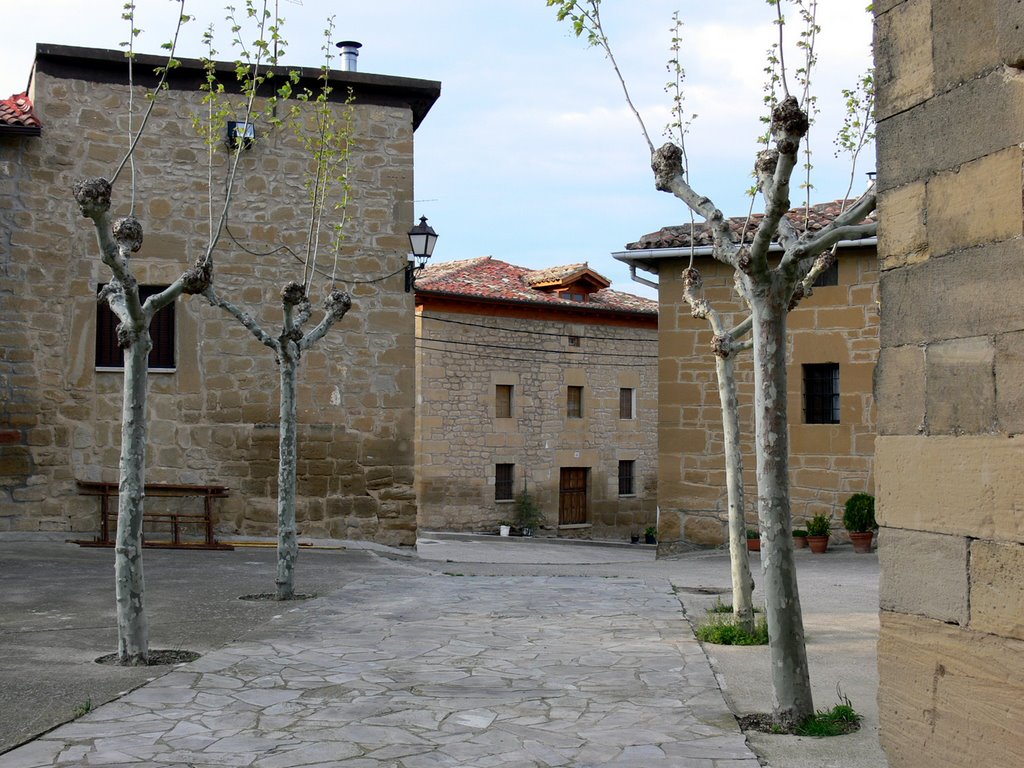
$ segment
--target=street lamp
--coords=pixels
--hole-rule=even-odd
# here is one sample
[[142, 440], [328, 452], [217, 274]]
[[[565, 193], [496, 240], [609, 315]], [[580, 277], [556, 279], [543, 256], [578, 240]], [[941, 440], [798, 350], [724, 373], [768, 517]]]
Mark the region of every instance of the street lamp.
[[431, 256], [438, 237], [437, 233], [427, 223], [427, 218], [422, 216], [419, 223], [411, 228], [408, 233], [411, 252], [405, 271], [405, 292], [411, 292], [415, 281], [416, 274], [426, 266], [427, 261]]

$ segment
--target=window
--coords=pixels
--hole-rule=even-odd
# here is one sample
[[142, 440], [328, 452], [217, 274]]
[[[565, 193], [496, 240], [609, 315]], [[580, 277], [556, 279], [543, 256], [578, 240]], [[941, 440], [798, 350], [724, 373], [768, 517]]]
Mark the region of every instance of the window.
[[571, 347], [580, 347], [580, 336], [570, 335], [568, 338], [568, 345]]
[[817, 277], [811, 287], [838, 286], [838, 258], [833, 257], [832, 264]]
[[619, 496], [630, 496], [635, 495], [635, 460], [620, 460], [618, 463], [618, 492]]
[[804, 364], [803, 369], [804, 397], [804, 422], [810, 424], [840, 424], [840, 413], [839, 396], [840, 392], [839, 367], [838, 363], [825, 363], [823, 364]]
[[619, 419], [631, 419], [635, 418], [634, 397], [635, 390], [631, 388], [620, 388], [619, 409]]
[[502, 385], [498, 384], [495, 390], [495, 418], [512, 418], [513, 385]]
[[514, 472], [515, 464], [495, 464], [495, 501], [508, 501], [513, 500]]
[[[175, 369], [175, 301], [157, 312], [151, 321], [150, 332], [153, 346], [148, 359], [148, 366], [150, 370], [158, 369], [171, 370]], [[123, 368], [123, 350], [118, 346], [117, 335], [118, 319], [105, 300], [97, 303], [97, 310], [95, 363], [97, 368]], [[167, 285], [139, 285], [140, 300], [144, 302], [148, 297], [164, 290]], [[99, 285], [100, 291], [105, 286]]]
[[568, 386], [567, 393], [567, 418], [582, 418], [583, 414], [583, 387], [579, 386]]

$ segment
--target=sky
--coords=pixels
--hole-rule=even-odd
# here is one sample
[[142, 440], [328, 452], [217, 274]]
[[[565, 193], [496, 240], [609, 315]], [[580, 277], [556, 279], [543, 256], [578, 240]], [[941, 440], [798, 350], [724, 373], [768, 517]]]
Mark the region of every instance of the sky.
[[[648, 150], [612, 68], [601, 52], [575, 37], [543, 0], [429, 0], [277, 0], [289, 46], [284, 64], [319, 67], [326, 17], [335, 15], [336, 38], [361, 41], [359, 71], [441, 81], [441, 95], [415, 135], [415, 216], [425, 215], [440, 236], [433, 259], [444, 261], [486, 256], [532, 268], [583, 262], [613, 281], [614, 288], [654, 298], [654, 291], [630, 280], [628, 268], [610, 256], [649, 231], [690, 221], [684, 204], [654, 189]], [[636, 105], [657, 147], [670, 116], [671, 98], [664, 90], [673, 10], [684, 20], [681, 55], [687, 114], [698, 114], [686, 139], [692, 185], [728, 215], [745, 215], [760, 124], [765, 53], [778, 34], [773, 9], [761, 0], [603, 0], [602, 13], [605, 30]], [[819, 0], [818, 63], [812, 80], [820, 111], [811, 132], [813, 202], [842, 198], [851, 179], [849, 156], [834, 157], [833, 141], [843, 117], [842, 88], [850, 88], [870, 64], [871, 19], [863, 0]], [[0, 55], [0, 96], [25, 89], [37, 41], [112, 49], [128, 37], [120, 0], [0, 0], [7, 33]], [[138, 52], [155, 54], [170, 36], [178, 0], [137, 0]], [[198, 17], [181, 32], [180, 56], [201, 55], [200, 36], [210, 23], [226, 38], [223, 2], [186, 0], [186, 11]], [[791, 3], [787, 1], [787, 63], [795, 70], [801, 59], [792, 44], [801, 29]], [[863, 190], [874, 163], [873, 148], [858, 161], [852, 196]], [[231, 58], [224, 38], [221, 58]]]

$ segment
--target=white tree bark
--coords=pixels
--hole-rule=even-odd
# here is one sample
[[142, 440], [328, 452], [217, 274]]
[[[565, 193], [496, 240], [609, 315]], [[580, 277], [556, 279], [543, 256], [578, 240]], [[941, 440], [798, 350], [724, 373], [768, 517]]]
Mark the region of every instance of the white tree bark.
[[777, 280], [768, 288], [757, 286], [751, 298], [754, 327], [755, 417], [759, 525], [763, 548], [761, 556], [770, 650], [774, 714], [781, 724], [789, 728], [800, 723], [814, 712], [808, 670], [791, 527], [788, 466], [787, 387], [785, 350], [788, 297], [779, 289]]
[[316, 326], [304, 333], [302, 329], [311, 316], [311, 306], [302, 285], [291, 282], [280, 291], [285, 315], [279, 338], [270, 337], [253, 317], [217, 294], [212, 284], [205, 288], [204, 295], [211, 304], [220, 307], [230, 314], [262, 343], [274, 351], [280, 370], [278, 501], [278, 532], [277, 565], [275, 582], [277, 600], [288, 600], [294, 597], [294, 577], [298, 554], [296, 511], [297, 477], [297, 409], [296, 394], [297, 372], [302, 353], [316, 344], [351, 308], [351, 296], [339, 290], [332, 290], [324, 302], [324, 316]]
[[719, 314], [700, 294], [702, 278], [698, 270], [692, 266], [683, 272], [683, 296], [691, 308], [692, 316], [699, 319], [707, 319], [715, 336], [714, 345], [717, 378], [722, 414], [727, 487], [728, 523], [732, 586], [733, 614], [737, 625], [752, 635], [754, 628], [752, 595], [753, 583], [749, 565], [744, 508], [743, 469], [735, 376], [735, 355], [744, 346], [735, 344], [735, 337], [745, 334], [751, 325], [745, 321], [730, 332], [726, 331]]
[[111, 269], [112, 279], [101, 294], [120, 321], [117, 329], [119, 342], [124, 351], [124, 375], [117, 531], [115, 543], [115, 582], [119, 661], [123, 664], [144, 664], [148, 662], [148, 624], [144, 606], [144, 583], [142, 561], [142, 534], [145, 481], [145, 458], [147, 423], [148, 358], [152, 345], [149, 329], [155, 314], [183, 293], [195, 293], [204, 289], [209, 279], [210, 269], [198, 263], [187, 270], [168, 288], [140, 303], [138, 285], [130, 269], [130, 255], [141, 247], [143, 236], [142, 225], [133, 217], [124, 217], [112, 223], [110, 218], [111, 186], [104, 178], [77, 181], [74, 185], [73, 192], [83, 216], [92, 220], [102, 260]]
[[280, 362], [280, 407], [278, 489], [278, 533], [276, 591], [278, 600], [288, 600], [294, 596], [294, 573], [298, 555], [296, 523], [297, 457], [297, 430], [296, 389], [298, 349], [296, 343], [289, 340], [281, 347]]
[[733, 612], [737, 625], [752, 635], [754, 630], [754, 620], [752, 594], [753, 584], [749, 563], [744, 508], [743, 469], [733, 355], [726, 356], [716, 355], [716, 368], [722, 412], [728, 508], [728, 522], [733, 602]]
[[142, 552], [142, 530], [144, 506], [146, 435], [147, 431], [146, 404], [149, 352], [153, 346], [146, 326], [124, 352], [124, 392], [123, 396], [118, 511], [115, 545], [115, 596], [118, 633], [118, 657], [121, 664], [147, 664], [149, 654], [148, 621], [144, 607], [144, 582]]

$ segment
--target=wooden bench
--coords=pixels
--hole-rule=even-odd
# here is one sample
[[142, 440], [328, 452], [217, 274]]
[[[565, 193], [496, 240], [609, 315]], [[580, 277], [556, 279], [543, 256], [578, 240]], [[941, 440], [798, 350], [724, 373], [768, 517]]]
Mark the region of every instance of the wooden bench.
[[[150, 523], [170, 524], [170, 540], [147, 540], [144, 529], [143, 546], [152, 547], [231, 550], [233, 546], [216, 542], [213, 529], [213, 499], [227, 497], [229, 489], [223, 486], [207, 485], [145, 483], [145, 497], [198, 497], [203, 499], [202, 512], [159, 511], [144, 510], [143, 523], [144, 527]], [[116, 531], [117, 505], [110, 502], [119, 495], [119, 483], [76, 480], [80, 494], [100, 497], [100, 535], [95, 539], [76, 542], [82, 546], [95, 546], [106, 547], [115, 546], [112, 532]], [[182, 529], [184, 525], [200, 526], [205, 537], [202, 541], [186, 540], [182, 538]]]

